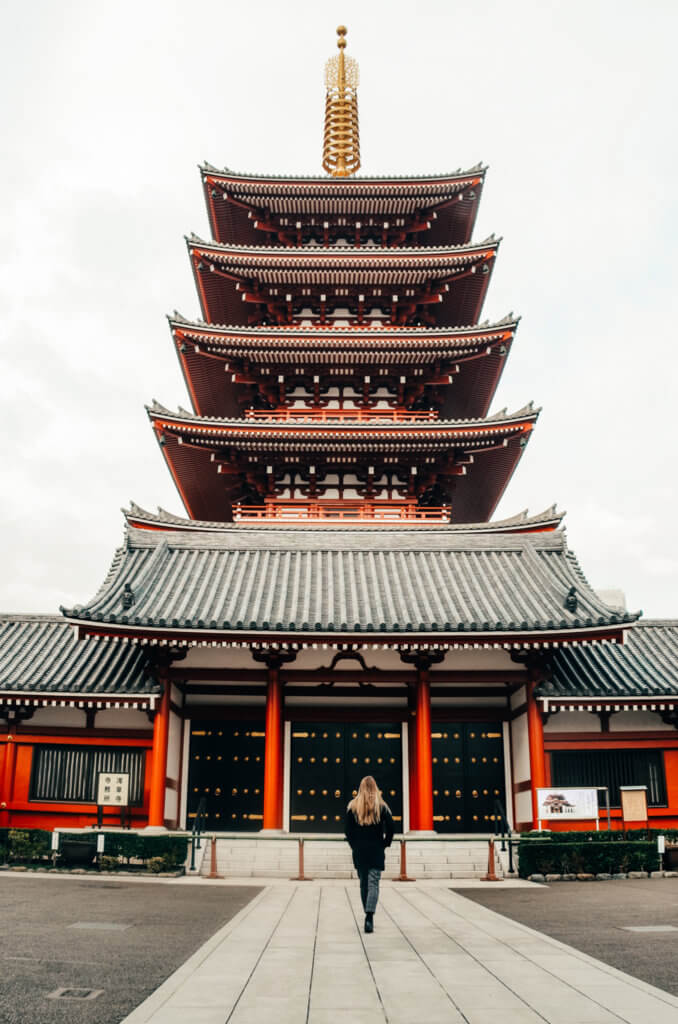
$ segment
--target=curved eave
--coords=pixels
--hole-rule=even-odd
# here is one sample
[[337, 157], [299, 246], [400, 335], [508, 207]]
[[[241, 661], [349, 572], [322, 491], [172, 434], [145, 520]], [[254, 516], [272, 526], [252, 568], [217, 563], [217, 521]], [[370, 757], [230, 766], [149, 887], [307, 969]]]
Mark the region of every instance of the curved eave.
[[[446, 529], [460, 534], [465, 533], [477, 535], [498, 534], [513, 534], [551, 532], [559, 528], [565, 515], [552, 508], [543, 513], [530, 516], [527, 512], [495, 522], [463, 524], [449, 524]], [[206, 533], [234, 530], [234, 525], [216, 521], [192, 520], [171, 514], [160, 508], [156, 514], [146, 510], [133, 503], [130, 509], [122, 509], [127, 525], [133, 528], [157, 531]], [[286, 529], [298, 529], [306, 532], [319, 530], [325, 532], [336, 529], [336, 525], [300, 523], [286, 523]], [[419, 525], [409, 527], [403, 523], [399, 529], [415, 531], [420, 537], [429, 527]], [[361, 530], [367, 532], [371, 530], [381, 532], [383, 528], [379, 526], [371, 527], [367, 524], [361, 524]], [[235, 529], [243, 528], [236, 525]]]
[[[265, 235], [254, 227], [255, 218], [263, 216], [328, 216], [343, 215], [357, 217], [375, 216], [393, 219], [399, 217], [434, 218], [441, 214], [443, 235], [465, 241], [471, 237], [484, 182], [485, 168], [478, 166], [466, 172], [423, 178], [351, 178], [340, 182], [333, 178], [279, 178], [238, 175], [203, 165], [201, 172], [204, 196], [213, 237], [221, 241], [260, 243]], [[418, 245], [429, 232], [417, 232]], [[442, 233], [434, 230], [433, 238]]]
[[267, 175], [235, 172], [228, 168], [218, 168], [206, 162], [199, 167], [204, 180], [208, 175], [227, 183], [266, 186], [279, 190], [313, 187], [347, 193], [378, 187], [384, 189], [409, 189], [424, 186], [438, 187], [442, 184], [451, 184], [467, 179], [484, 178], [487, 169], [486, 165], [478, 164], [466, 170], [457, 169], [453, 172], [436, 175], [413, 175], [355, 176], [339, 181], [334, 177], [314, 175]]
[[205, 628], [164, 627], [139, 625], [112, 619], [100, 621], [77, 617], [65, 610], [66, 619], [86, 635], [121, 637], [132, 642], [147, 644], [193, 646], [259, 646], [277, 649], [315, 647], [354, 647], [357, 641], [361, 646], [427, 650], [445, 648], [518, 650], [527, 648], [549, 650], [576, 644], [608, 642], [613, 644], [622, 643], [627, 624], [574, 628], [566, 631], [528, 630], [516, 632], [483, 632], [451, 633], [444, 630], [421, 632], [414, 630], [391, 631], [275, 630], [256, 629], [216, 630]]
[[396, 443], [400, 441], [459, 439], [466, 441], [480, 440], [485, 438], [501, 440], [506, 434], [527, 433], [533, 429], [541, 410], [528, 406], [512, 415], [497, 415], [484, 419], [454, 420], [439, 420], [432, 423], [392, 423], [385, 425], [380, 422], [343, 422], [339, 425], [325, 423], [264, 420], [222, 419], [176, 414], [157, 405], [147, 407], [147, 413], [155, 429], [161, 431], [168, 430], [206, 440], [252, 439], [281, 440], [292, 438], [301, 441], [388, 441]]
[[[288, 320], [288, 301], [302, 308], [312, 302], [312, 298], [302, 294], [302, 289], [311, 288], [318, 295], [329, 293], [329, 309], [341, 308], [352, 300], [342, 292], [347, 289], [366, 295], [366, 306], [371, 301], [390, 310], [394, 302], [406, 321], [423, 304], [437, 322], [452, 326], [478, 322], [500, 241], [491, 239], [479, 244], [451, 248], [397, 249], [337, 247], [267, 248], [225, 246], [189, 237], [187, 245], [203, 317], [208, 322], [237, 324], [247, 317], [243, 309], [265, 311], [276, 319]], [[379, 296], [370, 298], [370, 289], [380, 292]]]

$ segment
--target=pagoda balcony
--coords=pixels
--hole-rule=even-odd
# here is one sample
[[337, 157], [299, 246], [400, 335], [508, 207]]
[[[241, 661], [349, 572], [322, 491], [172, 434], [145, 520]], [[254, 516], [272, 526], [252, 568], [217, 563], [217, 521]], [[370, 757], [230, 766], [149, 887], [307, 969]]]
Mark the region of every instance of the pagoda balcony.
[[310, 500], [289, 499], [279, 501], [271, 500], [262, 505], [247, 505], [236, 502], [233, 506], [233, 521], [243, 523], [256, 523], [260, 525], [299, 522], [320, 522], [383, 523], [387, 525], [397, 522], [406, 522], [413, 525], [450, 524], [451, 505], [433, 506], [419, 506], [413, 501], [364, 500], [356, 501], [341, 499]]
[[244, 417], [249, 420], [274, 421], [301, 421], [322, 422], [345, 421], [358, 422], [381, 421], [402, 423], [407, 422], [433, 422], [439, 420], [438, 410], [413, 411], [397, 408], [284, 408], [272, 410], [261, 410], [247, 409]]

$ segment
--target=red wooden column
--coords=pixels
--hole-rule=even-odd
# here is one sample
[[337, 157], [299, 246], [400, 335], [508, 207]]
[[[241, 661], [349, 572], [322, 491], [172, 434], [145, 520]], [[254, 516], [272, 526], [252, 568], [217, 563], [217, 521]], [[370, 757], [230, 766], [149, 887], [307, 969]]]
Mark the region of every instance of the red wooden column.
[[284, 703], [283, 686], [280, 676], [281, 664], [295, 660], [297, 652], [288, 650], [265, 650], [251, 649], [252, 659], [266, 664], [268, 670], [265, 725], [264, 793], [262, 830], [281, 830], [283, 826], [283, 796], [284, 774], [283, 747], [283, 713]]
[[4, 746], [3, 757], [3, 771], [0, 780], [0, 824], [9, 825], [16, 760], [16, 726], [9, 726], [7, 740]]
[[279, 664], [270, 663], [268, 669], [265, 727], [264, 796], [263, 803], [263, 829], [281, 830], [282, 826], [283, 803], [283, 700]]
[[416, 799], [418, 819], [416, 828], [420, 831], [433, 831], [433, 793], [432, 768], [431, 723], [430, 685], [428, 668], [418, 667], [416, 703]]
[[538, 704], [534, 696], [534, 692], [537, 682], [532, 681], [527, 684], [528, 698], [527, 707], [529, 748], [530, 758], [532, 805], [533, 828], [537, 828], [538, 817], [537, 794], [537, 789], [546, 786], [546, 766], [544, 746], [543, 719]]
[[432, 768], [430, 678], [429, 671], [432, 664], [442, 661], [445, 655], [445, 650], [433, 650], [421, 651], [400, 651], [401, 660], [415, 666], [417, 673], [416, 681], [412, 688], [408, 736], [411, 753], [409, 760], [410, 808], [410, 831], [433, 831], [433, 791]]
[[148, 827], [163, 827], [166, 783], [167, 759], [169, 732], [171, 684], [167, 678], [158, 680], [164, 688], [162, 696], [154, 717], [153, 744], [152, 750], [150, 795]]

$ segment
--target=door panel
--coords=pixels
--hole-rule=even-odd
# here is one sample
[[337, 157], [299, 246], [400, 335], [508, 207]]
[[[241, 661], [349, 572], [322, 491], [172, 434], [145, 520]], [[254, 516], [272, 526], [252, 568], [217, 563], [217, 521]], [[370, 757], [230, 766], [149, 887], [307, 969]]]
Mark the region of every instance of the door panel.
[[505, 792], [502, 723], [479, 722], [475, 723], [437, 723], [432, 733], [434, 826], [437, 832], [486, 832], [494, 829], [495, 813], [494, 801], [498, 799], [505, 805]]
[[397, 828], [402, 819], [402, 764], [400, 724], [313, 723], [292, 724], [290, 830], [296, 832], [343, 832], [346, 806], [365, 774], [373, 774], [393, 814]]
[[201, 797], [205, 796], [207, 807], [206, 828], [222, 831], [257, 831], [262, 827], [263, 813], [263, 788], [265, 736], [263, 723], [248, 721], [195, 721], [191, 722], [188, 792], [188, 827], [190, 828]]

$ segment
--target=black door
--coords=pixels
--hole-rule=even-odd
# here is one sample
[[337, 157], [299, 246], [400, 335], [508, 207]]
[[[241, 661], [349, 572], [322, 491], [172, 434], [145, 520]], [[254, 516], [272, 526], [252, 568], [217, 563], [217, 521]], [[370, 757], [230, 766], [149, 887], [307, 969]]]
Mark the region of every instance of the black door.
[[352, 724], [312, 722], [292, 724], [290, 830], [297, 832], [342, 832], [347, 803], [355, 793], [362, 777], [369, 774], [373, 775], [391, 809], [397, 828], [402, 819], [402, 768], [400, 723]]
[[265, 736], [263, 723], [248, 721], [192, 721], [191, 726], [188, 789], [188, 827], [190, 828], [201, 798], [205, 797], [207, 817], [206, 828], [219, 831], [255, 831], [261, 829], [263, 816], [263, 792]]
[[432, 734], [434, 827], [437, 832], [485, 832], [494, 830], [495, 813], [495, 799], [505, 805], [505, 796], [502, 723], [486, 723], [436, 723]]

